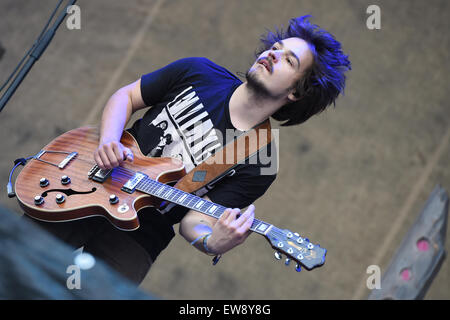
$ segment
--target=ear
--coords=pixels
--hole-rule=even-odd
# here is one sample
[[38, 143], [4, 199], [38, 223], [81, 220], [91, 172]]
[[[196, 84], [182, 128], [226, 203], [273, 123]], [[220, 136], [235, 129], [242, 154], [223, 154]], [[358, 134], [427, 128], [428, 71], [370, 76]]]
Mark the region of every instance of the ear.
[[294, 102], [300, 100], [301, 98], [301, 97], [294, 89], [287, 97], [287, 98], [290, 102]]

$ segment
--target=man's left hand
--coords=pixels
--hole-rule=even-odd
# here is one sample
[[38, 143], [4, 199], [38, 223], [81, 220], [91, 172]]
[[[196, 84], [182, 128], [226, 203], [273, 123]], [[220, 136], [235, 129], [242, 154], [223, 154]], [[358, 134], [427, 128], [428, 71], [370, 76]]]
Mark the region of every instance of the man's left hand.
[[250, 229], [254, 219], [254, 212], [255, 206], [251, 204], [244, 213], [240, 214], [241, 213], [240, 209], [227, 209], [216, 222], [212, 229], [212, 233], [206, 244], [210, 252], [222, 254], [228, 251], [238, 245], [244, 242], [251, 232]]

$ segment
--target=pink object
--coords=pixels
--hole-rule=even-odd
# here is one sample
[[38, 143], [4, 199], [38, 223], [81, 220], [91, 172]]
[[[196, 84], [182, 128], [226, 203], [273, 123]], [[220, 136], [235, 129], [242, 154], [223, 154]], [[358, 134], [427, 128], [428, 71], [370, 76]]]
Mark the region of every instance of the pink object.
[[419, 240], [418, 240], [416, 245], [419, 251], [428, 251], [430, 246], [430, 245], [427, 239], [423, 238]]
[[405, 281], [409, 281], [411, 278], [411, 273], [410, 269], [406, 268], [402, 270], [400, 274], [401, 274], [402, 279]]

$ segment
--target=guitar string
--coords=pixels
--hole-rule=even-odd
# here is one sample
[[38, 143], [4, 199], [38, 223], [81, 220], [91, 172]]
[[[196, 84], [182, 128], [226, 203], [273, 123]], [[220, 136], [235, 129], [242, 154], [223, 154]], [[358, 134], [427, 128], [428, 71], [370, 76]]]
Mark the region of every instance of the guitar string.
[[[178, 189], [172, 187], [155, 180], [147, 176], [147, 184], [153, 188], [165, 186], [163, 187], [167, 188], [171, 188], [175, 191], [174, 194], [179, 193], [186, 194], [186, 199], [190, 199], [187, 203], [187, 206], [192, 200], [196, 199], [196, 196]], [[136, 172], [136, 171], [126, 168], [119, 166], [115, 168], [114, 169], [113, 173], [115, 174], [119, 174], [133, 176]], [[87, 160], [82, 157], [80, 157], [77, 159], [87, 163], [92, 164], [92, 160]], [[220, 205], [218, 205], [219, 209], [215, 211], [218, 213], [226, 208], [222, 209]], [[212, 204], [213, 203], [202, 199], [206, 203]], [[115, 181], [118, 181], [120, 179], [115, 178]], [[169, 199], [165, 199], [163, 200], [172, 201]], [[191, 208], [195, 210], [195, 206], [191, 206], [194, 208]]]
[[[147, 176], [147, 185], [153, 188], [161, 187], [168, 188], [174, 190], [173, 194], [181, 193], [182, 194], [186, 194], [185, 200], [188, 199], [190, 200], [185, 204], [189, 207], [189, 202], [200, 199], [206, 203], [204, 204], [209, 204], [209, 208], [213, 205], [217, 205], [212, 202], [203, 199], [197, 196], [172, 187], [155, 180]], [[114, 168], [114, 174], [128, 175], [133, 176], [137, 171], [120, 166]], [[280, 237], [284, 237], [284, 232], [280, 229], [271, 224], [268, 225], [272, 225], [271, 233]], [[226, 209], [225, 207], [218, 205], [218, 210], [214, 211], [221, 214], [218, 216], [211, 214], [218, 219], [223, 213]], [[256, 228], [257, 225], [262, 222], [268, 224], [255, 218], [250, 228]], [[77, 159], [87, 163], [92, 164], [92, 160], [87, 160], [81, 157]], [[179, 200], [174, 198], [173, 200], [160, 198], [171, 202]], [[191, 205], [191, 209], [196, 210], [195, 205]], [[157, 195], [153, 194], [154, 190], [153, 190], [152, 194], [158, 197]], [[174, 203], [179, 204], [178, 201]], [[117, 178], [114, 180], [119, 181]], [[200, 207], [196, 209], [201, 209]]]
[[[185, 194], [186, 196], [185, 200], [190, 200], [186, 202], [185, 206], [194, 210], [202, 210], [203, 204], [201, 208], [196, 208], [195, 205], [190, 205], [189, 203], [194, 200], [199, 200], [204, 202], [209, 205], [208, 209], [213, 205], [217, 205], [212, 202], [203, 199], [197, 196], [183, 191], [162, 183], [151, 178], [147, 176], [146, 180], [144, 180], [144, 183], [140, 183], [139, 189], [142, 191], [148, 191], [155, 196], [173, 203], [179, 204], [181, 203], [175, 202], [182, 196], [179, 196], [176, 200], [174, 196], [173, 199], [168, 199], [160, 197], [154, 193], [155, 189], [159, 189], [162, 187], [166, 189], [173, 190], [173, 196], [177, 195], [178, 193]], [[284, 232], [278, 228], [272, 225], [271, 233], [273, 233], [281, 237], [284, 235]], [[212, 214], [217, 220], [221, 216], [226, 209], [225, 207], [219, 205], [218, 204], [219, 209], [214, 212], [221, 214], [219, 215]], [[271, 225], [271, 224], [262, 221], [255, 218], [250, 228], [255, 228], [261, 223], [267, 224]], [[116, 169], [125, 169], [128, 171], [134, 172], [132, 170], [121, 167], [117, 167]], [[150, 187], [154, 190], [141, 190], [147, 187]], [[167, 190], [166, 191], [162, 194], [166, 194]]]
[[[180, 205], [179, 199], [184, 195], [185, 195], [181, 203], [182, 206], [195, 210], [198, 210], [217, 219], [222, 215], [226, 208], [209, 201], [203, 199], [195, 195], [193, 195], [183, 191], [164, 184], [147, 177], [143, 182], [139, 183], [137, 187], [138, 190], [150, 193], [164, 200]], [[154, 193], [156, 190], [160, 190], [162, 188], [166, 190], [159, 195]], [[218, 208], [212, 213], [206, 211], [214, 206]], [[199, 200], [204, 202], [199, 208], [195, 205], [199, 203]], [[260, 222], [255, 220], [252, 225], [254, 224], [255, 226]], [[171, 197], [165, 196], [168, 195], [171, 189]], [[191, 205], [190, 203], [195, 200], [197, 201]]]
[[[82, 157], [78, 157], [77, 159], [92, 165], [93, 166], [97, 164], [91, 160], [88, 160]], [[116, 167], [113, 169], [118, 169], [128, 171], [128, 172], [133, 174], [136, 172], [130, 169], [119, 166], [120, 167]]]
[[[183, 201], [188, 200], [185, 205], [182, 203], [181, 205], [185, 206], [194, 210], [199, 210], [207, 215], [211, 215], [218, 219], [223, 213], [227, 208], [225, 207], [203, 199], [197, 196], [164, 184], [148, 177], [144, 181], [140, 183], [140, 186], [137, 186], [138, 190], [146, 191], [151, 193], [158, 197], [176, 204], [181, 204], [177, 201], [181, 196], [175, 197], [180, 194], [182, 195], [185, 194], [186, 196]], [[255, 218], [250, 228], [256, 228], [260, 223], [269, 224]], [[206, 210], [212, 207], [214, 205], [218, 207], [215, 212], [210, 214]], [[160, 190], [161, 186], [166, 190], [159, 195], [155, 194], [155, 190]], [[172, 190], [171, 194], [172, 198], [166, 197], [162, 198], [163, 195], [168, 194], [168, 190]], [[196, 207], [196, 204], [200, 201], [205, 202], [200, 207]], [[191, 204], [189, 203], [193, 201], [198, 201], [191, 206]], [[148, 190], [149, 186], [152, 190]]]
[[[213, 205], [217, 205], [212, 202], [203, 199], [197, 196], [172, 187], [155, 180], [147, 176], [146, 180], [146, 185], [151, 187], [155, 189], [158, 187], [170, 188], [170, 189], [174, 190], [174, 194], [181, 193], [186, 195], [185, 199], [189, 199], [186, 205], [189, 208], [196, 210], [195, 205], [188, 206], [189, 202], [200, 199], [210, 206], [208, 207], [209, 209]], [[118, 174], [124, 176], [133, 176], [137, 171], [120, 166], [113, 168], [113, 173]], [[270, 233], [279, 237], [284, 237], [284, 232], [280, 229], [271, 224], [268, 224], [272, 226]], [[224, 206], [218, 205], [218, 209], [212, 214], [215, 218], [219, 219], [226, 209]], [[267, 223], [259, 220], [255, 218], [250, 228], [251, 230], [256, 232], [258, 230], [256, 228], [261, 222], [267, 224]], [[85, 162], [94, 166], [92, 160], [88, 160], [78, 156], [78, 160]], [[112, 179], [116, 181], [121, 181], [118, 178], [111, 176]], [[172, 202], [174, 202], [169, 199], [160, 198]], [[307, 249], [304, 244], [299, 244], [306, 249]], [[179, 196], [175, 201], [176, 201], [182, 196]], [[153, 194], [154, 190], [153, 189], [152, 195], [157, 196]], [[178, 201], [174, 203], [179, 204]], [[218, 213], [217, 217], [215, 213]]]
[[[183, 201], [188, 200], [185, 205], [185, 206], [194, 210], [198, 209], [199, 210], [206, 211], [206, 209], [201, 208], [207, 204], [209, 209], [213, 205], [217, 205], [212, 202], [203, 199], [195, 195], [190, 194], [178, 189], [172, 187], [147, 177], [137, 188], [143, 191], [149, 192], [155, 196], [159, 197], [162, 199], [179, 204], [178, 200], [181, 196], [175, 197], [178, 193], [187, 195]], [[284, 232], [278, 228], [272, 225], [271, 233], [272, 233], [280, 237], [284, 237]], [[225, 207], [219, 205], [219, 209], [214, 212], [220, 213], [220, 215], [212, 214], [215, 218], [220, 218], [220, 217], [226, 209]], [[191, 205], [189, 203], [194, 200], [206, 202], [200, 208], [196, 208], [195, 204]], [[256, 228], [261, 222], [266, 223], [255, 218], [250, 228]], [[165, 194], [167, 194], [168, 190], [173, 190], [173, 200], [168, 197], [164, 197]], [[158, 191], [161, 187], [165, 189], [161, 194], [161, 196], [154, 194], [156, 189]], [[205, 213], [209, 215], [207, 212], [203, 212]]]
[[[167, 185], [161, 183], [152, 179], [147, 177], [143, 182], [138, 184], [137, 189], [145, 192], [149, 192], [154, 195], [158, 197], [162, 196], [165, 197], [161, 199], [173, 202], [177, 201], [180, 197], [176, 199], [177, 193], [188, 195], [185, 199], [192, 198], [187, 201], [186, 206], [191, 208], [195, 210], [195, 205], [188, 205], [193, 200], [200, 200], [206, 202], [201, 207], [196, 209], [201, 210], [206, 203], [210, 206], [208, 208], [215, 204], [209, 201], [201, 199], [201, 198], [194, 195], [188, 194], [182, 191]], [[272, 225], [271, 233], [278, 235], [280, 237], [284, 237], [284, 232], [278, 228]], [[173, 199], [164, 196], [168, 192], [166, 189], [173, 190]], [[219, 210], [215, 211], [219, 213], [220, 213], [219, 218], [223, 213], [225, 207], [219, 205]], [[254, 219], [251, 228], [255, 228], [261, 221]], [[154, 194], [155, 190], [160, 190], [160, 188], [164, 188], [160, 196]], [[309, 249], [303, 243], [301, 244], [299, 243], [300, 246], [307, 250]], [[301, 262], [294, 258], [294, 260], [301, 264]], [[215, 214], [211, 214], [216, 218], [218, 218]], [[282, 250], [280, 247], [278, 250]], [[251, 231], [256, 231], [255, 229]], [[223, 211], [219, 212], [218, 211]]]

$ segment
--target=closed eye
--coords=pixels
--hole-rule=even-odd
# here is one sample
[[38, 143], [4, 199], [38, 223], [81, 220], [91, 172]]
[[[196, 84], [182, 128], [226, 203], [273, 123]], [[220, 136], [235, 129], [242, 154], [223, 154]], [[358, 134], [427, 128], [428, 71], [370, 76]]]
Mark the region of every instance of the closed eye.
[[[300, 67], [300, 60], [298, 56], [291, 50], [287, 50], [285, 53], [287, 57], [287, 58], [291, 59], [290, 62], [290, 64], [294, 67], [295, 67], [294, 62], [293, 64], [292, 59], [295, 59], [296, 63], [297, 62], [296, 66], [298, 70]], [[280, 41], [276, 43], [271, 47], [277, 50], [280, 50], [276, 48], [280, 47], [282, 49], [285, 47], [282, 40], [280, 40]]]
[[[290, 58], [289, 55], [286, 55], [286, 60], [290, 66], [294, 67], [294, 64]], [[280, 50], [277, 46], [273, 45], [275, 46], [272, 46], [271, 50]]]

